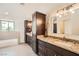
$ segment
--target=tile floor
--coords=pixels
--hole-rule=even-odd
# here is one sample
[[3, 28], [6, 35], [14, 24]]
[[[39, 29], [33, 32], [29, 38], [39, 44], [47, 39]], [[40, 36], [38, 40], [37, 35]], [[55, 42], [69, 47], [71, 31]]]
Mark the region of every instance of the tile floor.
[[32, 48], [27, 44], [19, 44], [21, 45], [11, 46], [3, 48], [0, 48], [0, 56], [37, 56], [32, 50]]

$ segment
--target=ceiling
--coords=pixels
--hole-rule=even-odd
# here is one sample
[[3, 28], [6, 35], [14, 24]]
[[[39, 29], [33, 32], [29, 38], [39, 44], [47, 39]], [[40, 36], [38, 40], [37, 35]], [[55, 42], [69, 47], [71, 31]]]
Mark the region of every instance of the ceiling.
[[[26, 20], [30, 19], [29, 20], [32, 18], [32, 14], [36, 11], [38, 11], [46, 14], [50, 13], [51, 9], [53, 11], [57, 8], [64, 6], [62, 5], [67, 5], [67, 3], [26, 3], [22, 4], [18, 3], [0, 3], [0, 19], [8, 18], [15, 19], [22, 19], [23, 20], [28, 19]], [[4, 14], [7, 12], [8, 12], [8, 15]]]

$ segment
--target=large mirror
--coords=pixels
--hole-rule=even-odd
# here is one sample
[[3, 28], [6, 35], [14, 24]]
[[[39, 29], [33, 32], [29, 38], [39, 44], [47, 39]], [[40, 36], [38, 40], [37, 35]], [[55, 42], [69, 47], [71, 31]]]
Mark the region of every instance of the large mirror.
[[[57, 18], [57, 23], [54, 24], [53, 22], [54, 25], [53, 26], [57, 26], [57, 34], [63, 34], [63, 35], [65, 38], [79, 41], [79, 9], [77, 9], [73, 11], [75, 12], [73, 13], [68, 13], [67, 15], [60, 17]], [[51, 27], [54, 28], [56, 31], [55, 27]], [[54, 21], [54, 20], [53, 19], [53, 21]], [[57, 24], [58, 25], [56, 25], [56, 24]]]
[[65, 27], [64, 25], [65, 29], [65, 32], [64, 30], [65, 34], [65, 37], [69, 39], [78, 40], [79, 42], [79, 9], [74, 10], [74, 13], [71, 14], [70, 17], [69, 16], [67, 20], [65, 20]]
[[79, 7], [78, 8], [79, 5], [76, 7], [78, 7], [76, 10], [75, 8], [73, 12], [71, 11], [66, 12], [68, 13], [63, 13], [65, 14], [60, 17], [52, 16], [50, 20], [49, 18], [49, 24], [48, 31], [49, 31], [48, 35], [51, 36], [49, 35], [54, 36], [61, 37], [61, 38], [65, 37], [67, 39], [75, 40], [79, 41]]

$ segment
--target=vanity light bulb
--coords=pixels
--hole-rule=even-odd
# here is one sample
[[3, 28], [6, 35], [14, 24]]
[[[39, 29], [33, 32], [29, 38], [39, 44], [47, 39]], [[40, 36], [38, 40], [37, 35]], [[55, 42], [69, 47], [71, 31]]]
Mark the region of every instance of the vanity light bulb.
[[75, 13], [75, 11], [71, 9], [69, 10], [71, 13]]
[[72, 11], [72, 13], [75, 13], [75, 11]]
[[58, 12], [56, 15], [57, 16], [59, 16]]
[[56, 16], [61, 17], [63, 16], [57, 13]]
[[59, 15], [60, 18], [63, 16]]

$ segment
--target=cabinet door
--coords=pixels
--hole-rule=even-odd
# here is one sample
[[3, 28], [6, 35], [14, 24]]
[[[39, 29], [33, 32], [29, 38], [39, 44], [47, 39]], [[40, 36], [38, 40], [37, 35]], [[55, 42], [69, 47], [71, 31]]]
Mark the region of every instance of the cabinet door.
[[77, 54], [72, 52], [60, 47], [50, 44], [49, 47], [49, 49], [50, 47], [52, 51], [53, 49], [56, 53], [56, 55], [63, 56], [74, 56], [79, 54]]
[[27, 34], [27, 42], [29, 45], [29, 38]]
[[45, 22], [46, 18], [45, 14], [44, 14], [37, 12], [36, 15], [36, 29], [37, 35], [44, 35], [45, 33], [45, 24], [46, 20]]
[[32, 46], [32, 42], [30, 41], [32, 41], [32, 37], [28, 35], [27, 36], [27, 43], [31, 46]]
[[55, 51], [50, 49], [51, 48], [46, 48], [46, 50], [45, 55], [48, 56], [56, 56], [56, 52]]
[[46, 50], [44, 46], [39, 46], [38, 50], [39, 48], [38, 54], [41, 56], [45, 56], [45, 52]]
[[36, 35], [33, 34], [32, 37], [32, 48], [35, 53], [37, 53], [38, 49], [37, 50], [38, 43], [37, 45]]
[[53, 49], [49, 48], [49, 44], [45, 42], [41, 41], [38, 41], [38, 53], [39, 55], [48, 56], [56, 56], [57, 54]]

